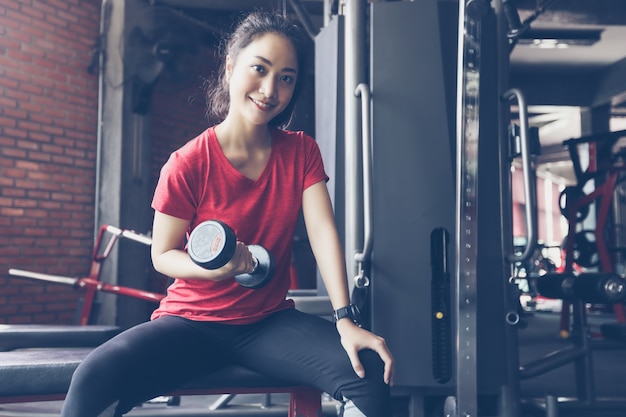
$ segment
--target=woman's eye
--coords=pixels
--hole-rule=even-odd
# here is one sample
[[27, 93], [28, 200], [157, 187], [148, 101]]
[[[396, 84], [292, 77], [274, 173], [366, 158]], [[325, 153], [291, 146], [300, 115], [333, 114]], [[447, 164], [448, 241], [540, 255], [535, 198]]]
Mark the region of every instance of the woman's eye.
[[263, 73], [265, 72], [265, 68], [261, 65], [260, 65], [257, 64], [252, 66], [252, 69], [256, 71], [256, 72]]
[[288, 75], [283, 75], [281, 78], [282, 81], [288, 83], [292, 83], [294, 79], [292, 76]]

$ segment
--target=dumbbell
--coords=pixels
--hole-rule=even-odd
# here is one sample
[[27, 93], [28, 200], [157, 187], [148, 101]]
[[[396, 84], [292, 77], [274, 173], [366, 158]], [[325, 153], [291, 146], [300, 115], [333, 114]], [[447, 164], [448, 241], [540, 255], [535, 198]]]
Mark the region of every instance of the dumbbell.
[[[232, 228], [220, 220], [209, 220], [201, 223], [193, 229], [189, 237], [187, 251], [191, 259], [198, 265], [206, 269], [215, 270], [227, 264], [232, 258], [235, 252], [237, 240], [236, 234]], [[262, 245], [248, 245], [247, 247], [253, 257], [254, 267], [252, 272], [238, 275], [234, 277], [240, 286], [252, 289], [261, 288], [271, 280], [274, 272], [274, 264], [272, 256]]]

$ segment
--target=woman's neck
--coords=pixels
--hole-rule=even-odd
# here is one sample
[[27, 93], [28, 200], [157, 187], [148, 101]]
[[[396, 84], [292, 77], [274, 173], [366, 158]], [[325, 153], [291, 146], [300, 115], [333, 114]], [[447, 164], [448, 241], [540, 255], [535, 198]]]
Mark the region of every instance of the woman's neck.
[[223, 122], [215, 127], [215, 133], [220, 146], [225, 156], [229, 161], [233, 167], [239, 171], [245, 176], [252, 180], [258, 179], [264, 170], [270, 158], [271, 152], [271, 131], [267, 125], [253, 130], [249, 130], [243, 129], [239, 126], [233, 127], [231, 124]]
[[232, 146], [250, 149], [262, 149], [271, 147], [271, 128], [267, 125], [259, 126], [235, 122], [227, 118], [215, 127], [215, 132], [219, 141], [222, 146]]

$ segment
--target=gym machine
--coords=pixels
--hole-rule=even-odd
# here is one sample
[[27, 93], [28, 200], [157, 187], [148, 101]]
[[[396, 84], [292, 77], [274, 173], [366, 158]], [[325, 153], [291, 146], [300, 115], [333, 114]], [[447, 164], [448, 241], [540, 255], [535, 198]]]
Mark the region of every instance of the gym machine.
[[[511, 227], [503, 217], [510, 192], [501, 190], [508, 177], [508, 156], [499, 144], [501, 127], [494, 116], [509, 106], [509, 97], [501, 98], [496, 47], [507, 50], [508, 44], [496, 45], [497, 17], [487, 2], [469, 2], [467, 19], [465, 4], [427, 0], [416, 2], [372, 2], [366, 9], [365, 2], [346, 2], [342, 13], [333, 17], [316, 38], [316, 134], [329, 174], [338, 224], [344, 232], [348, 273], [354, 275], [352, 294], [360, 303], [370, 328], [385, 338], [397, 361], [393, 398], [413, 416], [438, 415], [517, 415], [516, 361], [515, 314], [511, 312], [511, 285], [507, 281], [512, 243], [502, 238]], [[465, 35], [469, 26], [473, 38], [457, 42], [457, 34]], [[449, 53], [460, 45], [458, 59]], [[467, 129], [461, 133], [454, 127], [465, 123]], [[457, 62], [464, 64], [467, 71], [457, 71]], [[477, 247], [490, 248], [479, 253]]]
[[[626, 301], [626, 281], [620, 271], [621, 266], [618, 261], [623, 248], [615, 245], [619, 242], [615, 233], [607, 233], [611, 220], [616, 227], [620, 209], [616, 201], [620, 198], [616, 193], [624, 179], [623, 150], [611, 151], [607, 161], [598, 161], [583, 172], [578, 145], [595, 142], [605, 149], [612, 149], [619, 138], [626, 135], [626, 131], [619, 131], [566, 140], [563, 144], [567, 147], [572, 160], [577, 183], [564, 189], [560, 196], [561, 211], [568, 222], [568, 232], [564, 242], [565, 261], [561, 273], [548, 273], [536, 280], [539, 294], [552, 298], [563, 300], [560, 325], [561, 335], [566, 335], [572, 343], [543, 357], [522, 365], [519, 372], [520, 379], [528, 379], [570, 364], [575, 368], [576, 397], [561, 401], [550, 395], [541, 406], [545, 409], [547, 417], [556, 417], [562, 409], [581, 411], [605, 410], [619, 412], [626, 410], [626, 401], [618, 398], [599, 398], [596, 393], [593, 359], [593, 352], [610, 349], [625, 349], [624, 301]], [[613, 323], [605, 323], [600, 326], [601, 338], [593, 337], [587, 314], [587, 304], [602, 304], [611, 307], [617, 321]], [[591, 205], [595, 208], [595, 225], [593, 229], [585, 229], [582, 224], [591, 212]], [[586, 190], [584, 186], [590, 182], [595, 183], [592, 191]], [[610, 214], [611, 208], [614, 212], [612, 220]]]
[[[416, 2], [345, 2], [338, 16], [334, 16], [316, 37], [316, 133], [331, 180], [330, 188], [345, 247], [349, 273], [354, 277], [352, 296], [360, 302], [369, 328], [385, 338], [397, 361], [393, 398], [413, 416], [521, 416], [520, 381], [569, 363], [588, 373], [590, 348], [582, 337], [578, 346], [521, 366], [518, 352], [519, 291], [514, 280], [514, 266], [531, 258], [537, 249], [536, 180], [530, 152], [531, 143], [523, 91], [508, 86], [508, 57], [517, 35], [531, 22], [516, 22], [513, 1], [471, 1], [450, 2], [425, 0]], [[518, 254], [513, 246], [510, 165], [518, 157], [523, 167], [527, 245]], [[550, 417], [556, 416], [558, 405], [552, 396], [542, 406]], [[595, 283], [615, 288], [613, 277], [604, 276]], [[514, 118], [519, 125], [519, 135], [511, 135]], [[584, 394], [589, 385], [585, 380], [578, 391]], [[594, 399], [584, 395], [580, 398], [592, 405]]]

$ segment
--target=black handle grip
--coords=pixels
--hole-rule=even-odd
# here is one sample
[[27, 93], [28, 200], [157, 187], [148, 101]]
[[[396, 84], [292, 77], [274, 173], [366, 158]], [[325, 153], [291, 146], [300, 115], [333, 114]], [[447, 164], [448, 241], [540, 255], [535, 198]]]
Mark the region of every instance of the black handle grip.
[[443, 228], [436, 228], [431, 233], [431, 311], [432, 333], [432, 369], [434, 379], [440, 383], [446, 383], [452, 378], [452, 348], [450, 294], [450, 275], [448, 269], [448, 248], [450, 239], [447, 230]]

